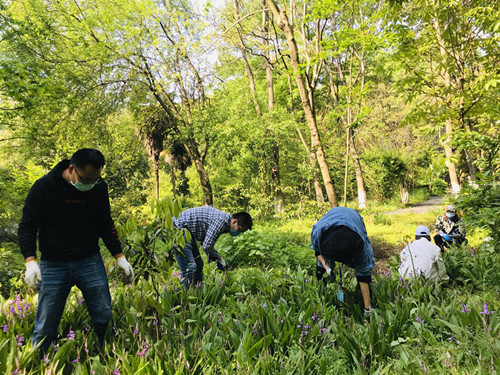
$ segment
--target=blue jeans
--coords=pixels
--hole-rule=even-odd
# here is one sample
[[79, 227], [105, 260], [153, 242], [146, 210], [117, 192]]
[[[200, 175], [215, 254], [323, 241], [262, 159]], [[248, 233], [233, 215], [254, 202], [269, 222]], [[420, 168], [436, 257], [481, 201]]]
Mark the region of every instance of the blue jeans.
[[41, 260], [40, 265], [42, 279], [38, 302], [38, 308], [33, 337], [33, 346], [45, 338], [40, 348], [42, 352], [46, 351], [52, 342], [56, 340], [59, 324], [64, 311], [66, 300], [73, 285], [77, 286], [82, 292], [87, 309], [91, 317], [94, 330], [102, 345], [108, 323], [112, 317], [111, 299], [106, 271], [100, 254], [98, 253], [82, 260], [66, 262], [57, 262]]
[[181, 271], [181, 281], [183, 285], [187, 288], [189, 288], [191, 284], [197, 285], [197, 284], [202, 282], [203, 278], [203, 269], [204, 263], [195, 239], [193, 237], [191, 243], [186, 243], [184, 250], [184, 257], [176, 254], [176, 259]]

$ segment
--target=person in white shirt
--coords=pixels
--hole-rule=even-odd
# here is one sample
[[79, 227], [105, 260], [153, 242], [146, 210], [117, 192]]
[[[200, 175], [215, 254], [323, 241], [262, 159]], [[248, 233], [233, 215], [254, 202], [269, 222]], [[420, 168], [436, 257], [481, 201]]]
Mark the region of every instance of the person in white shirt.
[[401, 252], [400, 260], [399, 273], [403, 278], [422, 277], [433, 280], [444, 281], [449, 279], [443, 261], [440, 248], [431, 242], [430, 232], [427, 226], [422, 225], [417, 227], [415, 235], [415, 240], [407, 245]]

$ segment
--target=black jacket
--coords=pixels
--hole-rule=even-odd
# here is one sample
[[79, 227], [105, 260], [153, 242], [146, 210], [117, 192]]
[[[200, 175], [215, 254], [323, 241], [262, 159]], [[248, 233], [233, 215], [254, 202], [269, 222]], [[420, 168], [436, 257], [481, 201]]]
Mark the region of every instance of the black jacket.
[[110, 214], [110, 206], [107, 185], [104, 181], [87, 192], [80, 192], [61, 177], [63, 172], [69, 165], [69, 160], [63, 160], [58, 164], [46, 175], [35, 182], [31, 188], [26, 200], [23, 210], [23, 216], [18, 230], [20, 247], [23, 257], [36, 256], [36, 238], [38, 233], [41, 259], [52, 261], [62, 261], [79, 260], [93, 255], [99, 252], [98, 240], [100, 236], [113, 256], [122, 251], [115, 227]]

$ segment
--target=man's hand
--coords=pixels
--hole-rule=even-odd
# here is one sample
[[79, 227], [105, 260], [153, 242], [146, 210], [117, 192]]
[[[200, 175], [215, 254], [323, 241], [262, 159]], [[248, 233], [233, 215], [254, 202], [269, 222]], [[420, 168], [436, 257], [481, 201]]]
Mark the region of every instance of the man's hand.
[[219, 259], [216, 261], [217, 267], [220, 271], [225, 271], [227, 269], [228, 265], [226, 261], [221, 256], [220, 259]]
[[28, 286], [29, 287], [35, 289], [37, 286], [37, 281], [40, 282], [42, 281], [41, 272], [36, 260], [31, 260], [26, 263], [25, 281]]
[[122, 280], [124, 284], [128, 284], [133, 282], [134, 277], [134, 273], [133, 268], [127, 260], [126, 260], [125, 256], [122, 256], [117, 259], [117, 267], [121, 270], [122, 274]]

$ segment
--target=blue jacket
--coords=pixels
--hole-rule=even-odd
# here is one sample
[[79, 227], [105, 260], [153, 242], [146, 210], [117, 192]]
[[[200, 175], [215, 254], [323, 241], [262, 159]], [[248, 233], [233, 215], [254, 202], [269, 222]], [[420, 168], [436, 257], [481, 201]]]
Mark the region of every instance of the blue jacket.
[[320, 243], [321, 235], [332, 226], [337, 226], [341, 225], [346, 226], [355, 232], [360, 235], [365, 244], [364, 248], [353, 261], [345, 265], [355, 269], [356, 276], [370, 276], [371, 270], [375, 267], [375, 263], [373, 255], [373, 250], [370, 243], [362, 217], [358, 212], [352, 209], [343, 207], [334, 207], [325, 214], [313, 227], [311, 234], [311, 248], [316, 251], [320, 251]]

